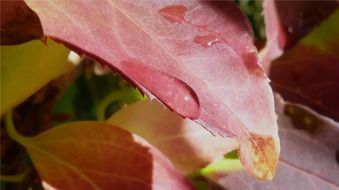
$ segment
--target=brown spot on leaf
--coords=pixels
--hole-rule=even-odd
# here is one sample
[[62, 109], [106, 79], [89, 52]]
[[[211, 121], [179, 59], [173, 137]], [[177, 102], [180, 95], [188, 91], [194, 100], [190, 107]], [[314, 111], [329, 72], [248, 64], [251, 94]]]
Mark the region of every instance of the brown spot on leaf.
[[277, 152], [277, 148], [275, 143], [272, 137], [267, 137], [255, 134], [251, 134], [252, 140], [251, 144], [254, 155], [253, 154], [254, 168], [253, 166], [254, 172], [257, 177], [264, 179], [272, 179], [275, 173], [279, 157], [279, 153]]
[[270, 136], [258, 135], [259, 134], [250, 133], [241, 143], [240, 149], [239, 151], [240, 155], [239, 156], [242, 163], [248, 171], [256, 177], [262, 179], [266, 179], [270, 180], [274, 177], [276, 170], [279, 158], [280, 148], [279, 141]]

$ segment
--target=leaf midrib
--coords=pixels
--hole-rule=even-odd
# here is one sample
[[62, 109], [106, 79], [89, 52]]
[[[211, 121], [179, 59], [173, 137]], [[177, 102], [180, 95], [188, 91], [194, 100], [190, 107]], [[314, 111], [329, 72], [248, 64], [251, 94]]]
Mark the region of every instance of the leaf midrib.
[[[82, 172], [80, 168], [74, 166], [68, 162], [60, 158], [54, 154], [53, 154], [32, 142], [26, 141], [25, 145], [24, 145], [27, 149], [31, 148], [36, 150], [44, 154], [67, 168], [68, 168], [77, 174], [85, 181], [89, 183], [94, 189], [99, 190], [103, 190], [97, 184], [86, 175]], [[136, 178], [120, 175], [121, 174], [106, 173], [107, 175], [113, 175], [116, 177], [125, 178], [123, 179], [130, 180], [146, 184], [150, 186], [154, 186], [154, 184], [150, 184], [142, 180]], [[89, 171], [97, 172], [98, 171], [90, 170]], [[106, 172], [99, 172], [101, 173], [105, 173]], [[54, 141], [57, 142], [58, 140]]]

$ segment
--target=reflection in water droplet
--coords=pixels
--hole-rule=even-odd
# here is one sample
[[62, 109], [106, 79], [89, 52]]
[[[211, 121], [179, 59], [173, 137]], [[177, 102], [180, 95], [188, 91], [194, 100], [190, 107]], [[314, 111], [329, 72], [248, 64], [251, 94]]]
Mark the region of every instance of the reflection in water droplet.
[[172, 6], [168, 6], [164, 8], [159, 10], [158, 12], [166, 19], [171, 22], [176, 23], [184, 23], [185, 21], [185, 14], [187, 10], [187, 8], [185, 6], [181, 5], [174, 5]]
[[250, 74], [252, 74], [258, 77], [263, 77], [265, 76], [265, 72], [263, 68], [257, 63], [257, 53], [255, 52], [250, 52], [245, 55], [243, 55], [243, 57], [246, 68]]
[[144, 87], [157, 97], [161, 101], [173, 110], [183, 116], [189, 118], [194, 119], [199, 117], [199, 102], [197, 96], [193, 90], [187, 84], [182, 81], [167, 74], [151, 68], [135, 61], [122, 61], [121, 63], [122, 67], [126, 74], [128, 76], [135, 81]]
[[287, 28], [289, 33], [293, 33], [293, 31], [294, 31], [292, 27], [289, 27]]
[[261, 76], [264, 76], [265, 72], [264, 69], [259, 66], [255, 69], [254, 74], [259, 77]]
[[216, 35], [212, 34], [210, 34], [201, 36], [200, 35], [195, 37], [194, 40], [195, 43], [197, 43], [206, 48], [207, 47], [208, 47], [218, 42], [219, 42], [219, 40]]

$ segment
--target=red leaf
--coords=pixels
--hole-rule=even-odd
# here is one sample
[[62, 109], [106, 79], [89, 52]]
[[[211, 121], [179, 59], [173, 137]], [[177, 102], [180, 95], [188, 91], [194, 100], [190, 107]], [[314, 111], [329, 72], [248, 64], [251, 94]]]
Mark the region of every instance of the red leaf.
[[127, 77], [149, 96], [153, 95], [169, 107], [183, 116], [193, 119], [215, 133], [236, 138], [240, 143], [240, 155], [243, 162], [250, 172], [262, 178], [273, 178], [279, 152], [279, 143], [277, 132], [276, 119], [274, 113], [272, 93], [266, 76], [257, 62], [256, 50], [253, 44], [252, 33], [249, 25], [244, 16], [233, 2], [165, 1], [103, 1], [58, 1], [48, 0], [42, 1], [26, 0], [28, 4], [40, 17], [45, 35], [66, 44], [76, 50], [82, 52], [117, 70]]
[[91, 122], [77, 122], [54, 128], [33, 138], [29, 138], [25, 139], [24, 143], [41, 178], [50, 185], [58, 189], [68, 190], [81, 189], [138, 189], [142, 190], [159, 189], [194, 189], [189, 181], [176, 170], [166, 157], [139, 137], [121, 129], [105, 123]]
[[[338, 2], [334, 0], [320, 1], [280, 1], [269, 0], [265, 1], [264, 10], [265, 21], [267, 26], [267, 36], [268, 40], [275, 37], [278, 39], [279, 47], [283, 49], [288, 49], [295, 45], [297, 42], [309, 33], [316, 27], [320, 25], [326, 18], [338, 8]], [[275, 32], [277, 32], [277, 36], [274, 36]]]
[[339, 21], [339, 11], [337, 11], [317, 29], [299, 42], [296, 46], [288, 51], [281, 57], [274, 61], [271, 66], [270, 74], [273, 88], [283, 96], [287, 100], [303, 104], [308, 106], [319, 112], [336, 120], [339, 121], [339, 103], [338, 99], [339, 95], [339, 57], [338, 53], [339, 43], [339, 28], [337, 24]]
[[266, 52], [264, 56], [262, 64], [268, 68], [271, 61], [278, 57], [282, 54], [284, 50], [290, 49], [292, 47], [301, 39], [311, 32], [325, 20], [332, 13], [338, 8], [338, 1], [333, 0], [321, 1], [288, 1], [268, 0], [264, 0], [264, 15], [266, 27], [267, 42], [266, 47]]
[[37, 39], [43, 37], [43, 33], [41, 25], [38, 16], [26, 5], [24, 1], [20, 0], [16, 0], [14, 1], [1, 1], [0, 6], [1, 4], [1, 22], [0, 20], [1, 28], [1, 45], [11, 45], [25, 42], [33, 39]]

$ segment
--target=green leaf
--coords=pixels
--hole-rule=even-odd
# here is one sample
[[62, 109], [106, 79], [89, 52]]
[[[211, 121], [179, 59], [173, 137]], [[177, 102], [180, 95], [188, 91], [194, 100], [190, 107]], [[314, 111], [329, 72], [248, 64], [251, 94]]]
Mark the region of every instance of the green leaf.
[[8, 110], [26, 99], [46, 84], [51, 80], [57, 77], [62, 73], [66, 71], [66, 62], [68, 51], [64, 46], [56, 44], [56, 43], [49, 40], [47, 46], [39, 41], [32, 41], [24, 44], [13, 46], [1, 46], [1, 115]]
[[327, 50], [336, 52], [338, 50], [330, 48], [333, 43], [337, 43], [339, 31], [339, 24], [335, 24], [339, 22], [339, 11], [337, 10], [326, 20], [324, 21], [320, 27], [314, 29], [314, 31], [304, 38], [302, 39], [301, 43], [306, 44], [304, 45], [312, 46], [312, 45], [325, 51]]

